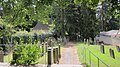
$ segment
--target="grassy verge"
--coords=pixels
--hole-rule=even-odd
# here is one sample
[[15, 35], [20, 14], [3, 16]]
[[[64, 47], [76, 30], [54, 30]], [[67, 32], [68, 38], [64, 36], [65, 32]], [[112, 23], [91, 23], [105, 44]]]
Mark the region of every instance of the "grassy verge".
[[47, 54], [46, 52], [46, 56], [45, 54], [42, 58], [41, 56], [38, 61], [39, 61], [39, 64], [47, 64], [47, 59], [48, 61]]
[[[91, 46], [86, 45], [83, 43], [77, 43], [77, 46], [78, 50], [77, 48], [79, 57], [81, 63], [87, 63], [90, 67], [90, 63], [92, 67], [97, 67], [98, 66], [98, 62], [99, 62], [99, 67], [106, 67], [105, 63], [106, 64], [109, 65], [111, 67], [120, 67], [119, 65], [120, 61], [120, 54], [118, 51], [117, 53], [116, 47], [112, 46], [105, 46], [105, 54], [102, 54], [100, 50], [100, 46], [98, 45], [89, 45]], [[115, 59], [111, 58], [109, 51], [110, 48], [114, 50], [115, 55]], [[88, 49], [91, 51], [90, 53], [88, 50]], [[98, 61], [98, 57], [100, 60]], [[103, 61], [100, 61], [101, 60]]]
[[13, 57], [12, 53], [7, 54], [9, 55], [4, 55], [4, 62], [10, 63], [12, 59], [12, 55]]

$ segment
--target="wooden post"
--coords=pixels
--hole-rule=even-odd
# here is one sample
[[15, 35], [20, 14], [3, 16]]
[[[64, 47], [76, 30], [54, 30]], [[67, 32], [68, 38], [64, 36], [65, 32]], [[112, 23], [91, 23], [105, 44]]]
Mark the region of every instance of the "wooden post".
[[4, 55], [3, 51], [0, 51], [0, 62], [4, 62]]
[[56, 63], [57, 59], [56, 54], [56, 48], [54, 46], [53, 51], [53, 59], [54, 61], [52, 62]]
[[59, 58], [58, 51], [58, 47], [56, 47], [56, 60], [58, 64], [59, 62]]
[[42, 57], [44, 54], [44, 43], [42, 43]]
[[59, 43], [59, 58], [61, 58], [61, 48]]
[[50, 67], [52, 63], [52, 48], [50, 46], [48, 49], [48, 67]]
[[48, 43], [46, 41], [45, 45], [45, 49], [47, 53], [48, 46]]

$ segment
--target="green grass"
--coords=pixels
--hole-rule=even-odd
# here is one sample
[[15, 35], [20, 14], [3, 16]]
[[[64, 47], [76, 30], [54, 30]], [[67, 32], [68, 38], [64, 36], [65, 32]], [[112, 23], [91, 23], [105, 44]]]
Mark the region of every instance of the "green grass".
[[48, 60], [47, 56], [47, 52], [46, 55], [45, 54], [42, 58], [41, 56], [38, 60], [40, 65], [41, 64], [47, 64], [47, 58]]
[[12, 53], [7, 54], [9, 55], [4, 55], [4, 62], [10, 63], [12, 59]]
[[[105, 54], [102, 54], [100, 50], [100, 46], [98, 45], [89, 45], [91, 46], [86, 45], [83, 43], [77, 43], [78, 45], [77, 44], [79, 58], [81, 63], [88, 63], [86, 64], [90, 65], [90, 56], [91, 58], [91, 66], [93, 67], [97, 67], [98, 65], [98, 61], [97, 57], [103, 61], [105, 63], [111, 67], [120, 67], [119, 63], [120, 65], [120, 53], [118, 52], [117, 51], [115, 46], [105, 46]], [[114, 59], [110, 56], [109, 51], [110, 47], [111, 48], [114, 50], [115, 55], [115, 59]], [[105, 64], [104, 64], [100, 61], [99, 60], [100, 64], [99, 62], [100, 67], [106, 67]], [[91, 54], [87, 49], [89, 49], [92, 53]], [[95, 55], [98, 57], [93, 56]], [[87, 48], [86, 51], [85, 48]]]

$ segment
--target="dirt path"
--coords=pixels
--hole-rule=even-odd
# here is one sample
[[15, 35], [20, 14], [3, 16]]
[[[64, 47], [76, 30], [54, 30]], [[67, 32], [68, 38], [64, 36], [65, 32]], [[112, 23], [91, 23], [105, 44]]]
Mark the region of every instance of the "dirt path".
[[61, 55], [60, 64], [80, 64], [79, 59], [77, 53], [77, 48], [73, 45], [76, 45], [72, 42], [68, 42], [65, 47], [66, 48], [63, 48], [61, 49], [62, 53]]

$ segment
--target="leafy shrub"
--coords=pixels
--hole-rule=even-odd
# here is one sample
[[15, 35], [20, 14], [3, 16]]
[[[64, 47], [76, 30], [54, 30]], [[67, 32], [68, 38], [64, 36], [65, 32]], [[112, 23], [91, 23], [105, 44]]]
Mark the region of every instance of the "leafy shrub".
[[36, 46], [38, 45], [27, 44], [24, 44], [22, 45], [16, 45], [15, 48], [14, 52], [13, 59], [11, 62], [11, 64], [22, 65], [29, 65], [38, 63], [38, 59], [40, 56], [40, 48]]

